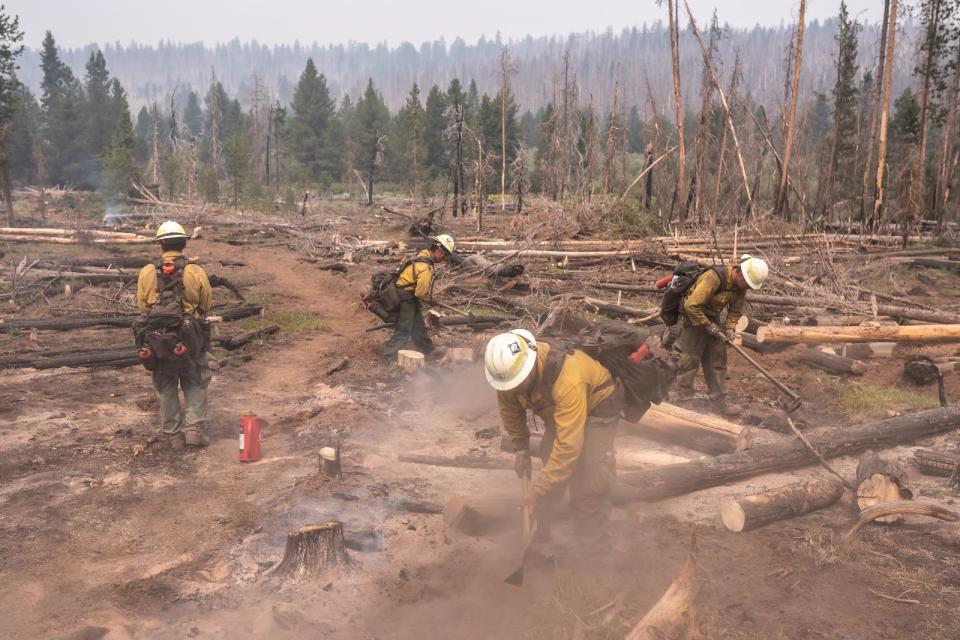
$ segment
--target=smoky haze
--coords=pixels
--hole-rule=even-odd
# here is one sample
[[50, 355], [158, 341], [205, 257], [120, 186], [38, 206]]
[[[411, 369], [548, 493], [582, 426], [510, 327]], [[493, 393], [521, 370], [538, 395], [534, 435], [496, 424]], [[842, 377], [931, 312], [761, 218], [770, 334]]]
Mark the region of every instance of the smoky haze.
[[[291, 0], [251, 1], [169, 0], [157, 4], [113, 0], [16, 0], [6, 2], [7, 9], [20, 17], [28, 46], [38, 47], [45, 31], [52, 30], [61, 46], [73, 47], [110, 43], [202, 42], [212, 44], [238, 39], [271, 45], [316, 42], [321, 44], [357, 42], [395, 46], [405, 41], [417, 44], [429, 40], [462, 38], [472, 43], [482, 35], [494, 40], [499, 32], [504, 40], [536, 36], [620, 28], [665, 19], [666, 9], [653, 0], [607, 0], [591, 3], [548, 0], [487, 0], [480, 9], [442, 0], [367, 0], [361, 3], [350, 0]], [[716, 7], [721, 21], [737, 27], [778, 26], [796, 18], [797, 3], [791, 0], [744, 0], [722, 3], [712, 0], [689, 0], [698, 20], [705, 21]], [[850, 14], [871, 22], [879, 20], [882, 3], [874, 0], [848, 0]], [[808, 20], [821, 20], [837, 15], [840, 0], [811, 3], [807, 10]]]

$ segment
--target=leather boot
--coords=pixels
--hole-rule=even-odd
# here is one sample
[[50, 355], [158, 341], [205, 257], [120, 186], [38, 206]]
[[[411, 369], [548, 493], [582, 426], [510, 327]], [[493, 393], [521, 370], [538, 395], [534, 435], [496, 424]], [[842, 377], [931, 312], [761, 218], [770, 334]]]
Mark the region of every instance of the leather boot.
[[184, 449], [185, 445], [185, 436], [182, 431], [171, 434], [164, 434], [164, 438], [172, 450], [179, 451]]
[[201, 429], [195, 427], [184, 431], [183, 436], [184, 434], [185, 445], [189, 447], [203, 448], [208, 446], [210, 442], [209, 437], [204, 434]]
[[742, 413], [741, 409], [734, 405], [729, 404], [724, 397], [713, 398], [710, 402], [710, 411], [718, 415], [729, 418], [734, 418], [739, 417]]

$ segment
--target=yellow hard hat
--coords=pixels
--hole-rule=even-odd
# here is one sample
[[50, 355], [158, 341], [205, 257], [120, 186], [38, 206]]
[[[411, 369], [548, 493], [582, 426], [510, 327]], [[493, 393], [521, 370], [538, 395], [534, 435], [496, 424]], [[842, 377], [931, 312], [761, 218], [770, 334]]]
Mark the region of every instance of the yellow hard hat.
[[167, 221], [160, 225], [156, 232], [155, 239], [159, 241], [175, 239], [188, 239], [189, 237], [186, 233], [184, 228], [178, 223], [174, 221]]
[[453, 238], [450, 235], [442, 234], [431, 238], [436, 243], [449, 255], [455, 251], [455, 243]]
[[494, 336], [487, 344], [485, 354], [485, 375], [488, 382], [493, 388], [499, 391], [507, 391], [515, 388], [523, 382], [535, 367], [537, 355], [536, 341], [532, 333], [523, 329], [517, 329]]

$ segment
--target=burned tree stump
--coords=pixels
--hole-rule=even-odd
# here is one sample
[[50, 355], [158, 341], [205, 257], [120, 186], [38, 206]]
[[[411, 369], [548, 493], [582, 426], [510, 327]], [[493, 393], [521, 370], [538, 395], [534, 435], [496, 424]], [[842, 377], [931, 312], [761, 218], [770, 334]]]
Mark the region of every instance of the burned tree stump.
[[397, 355], [397, 361], [399, 368], [408, 374], [412, 374], [418, 369], [422, 367], [424, 363], [424, 354], [417, 351], [409, 350], [400, 350]]
[[349, 564], [351, 561], [345, 549], [343, 531], [341, 522], [332, 521], [323, 524], [303, 526], [288, 533], [285, 551], [282, 559], [269, 573], [282, 577], [296, 579], [316, 576], [333, 567]]
[[[857, 470], [857, 490], [856, 505], [860, 511], [882, 503], [912, 500], [913, 492], [906, 484], [905, 474], [901, 468], [894, 463], [885, 460], [872, 451], [868, 451], [860, 459]], [[900, 515], [879, 517], [877, 521], [890, 523], [900, 521]]]
[[319, 457], [320, 474], [328, 478], [337, 479], [342, 478], [340, 448], [326, 447], [320, 448]]
[[843, 483], [835, 477], [825, 477], [807, 482], [801, 482], [727, 502], [721, 509], [721, 518], [726, 528], [733, 532], [745, 532], [781, 520], [805, 514], [830, 505], [839, 500], [843, 493]]
[[930, 357], [921, 355], [917, 355], [910, 358], [905, 362], [903, 370], [905, 377], [913, 383], [917, 385], [924, 385], [929, 384], [938, 380], [942, 374], [938, 364]]

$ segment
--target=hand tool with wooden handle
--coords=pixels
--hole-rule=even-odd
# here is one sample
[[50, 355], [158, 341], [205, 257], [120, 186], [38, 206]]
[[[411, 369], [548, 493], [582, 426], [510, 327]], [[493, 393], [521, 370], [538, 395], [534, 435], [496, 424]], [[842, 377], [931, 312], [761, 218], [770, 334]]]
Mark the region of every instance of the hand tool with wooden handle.
[[[746, 352], [744, 348], [731, 339], [724, 335], [720, 334], [721, 339], [733, 348], [759, 372], [790, 398], [785, 408], [788, 414], [798, 409], [802, 405], [802, 400], [798, 393], [788, 387], [770, 373]], [[749, 322], [747, 317], [743, 315], [738, 322], [735, 330], [741, 334], [746, 328]]]

